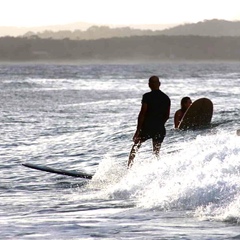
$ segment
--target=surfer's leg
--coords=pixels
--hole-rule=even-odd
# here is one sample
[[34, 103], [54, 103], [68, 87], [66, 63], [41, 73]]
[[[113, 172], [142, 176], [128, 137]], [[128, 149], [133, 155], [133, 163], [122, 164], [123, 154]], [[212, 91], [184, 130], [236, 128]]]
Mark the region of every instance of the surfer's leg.
[[138, 143], [134, 143], [131, 149], [129, 156], [128, 164], [128, 168], [130, 168], [132, 166], [134, 158], [135, 158], [137, 152], [141, 146], [141, 142], [142, 143], [140, 140]]
[[153, 146], [153, 153], [157, 156], [155, 157], [159, 157], [159, 154], [161, 146], [161, 142], [157, 140], [152, 140]]
[[161, 128], [161, 131], [156, 134], [152, 139], [153, 148], [153, 152], [156, 156], [157, 158], [159, 157], [159, 153], [160, 151], [161, 145], [165, 137], [166, 132], [164, 127], [162, 130]]

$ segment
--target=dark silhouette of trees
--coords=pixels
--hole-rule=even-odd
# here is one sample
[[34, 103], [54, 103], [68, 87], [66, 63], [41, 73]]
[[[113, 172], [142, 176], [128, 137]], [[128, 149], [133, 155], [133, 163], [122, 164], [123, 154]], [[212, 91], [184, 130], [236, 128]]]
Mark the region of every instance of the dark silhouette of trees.
[[[33, 35], [31, 38], [22, 38], [6, 37], [0, 38], [0, 61], [22, 61], [49, 60], [56, 61], [58, 60], [85, 61], [164, 61], [168, 60], [174, 61], [191, 60], [229, 60], [240, 61], [240, 37], [224, 37], [190, 36], [167, 36], [163, 35], [157, 36], [137, 36], [122, 38], [110, 38], [94, 40], [71, 40], [67, 38], [59, 40], [49, 38], [43, 39]], [[93, 27], [92, 31], [95, 31]]]

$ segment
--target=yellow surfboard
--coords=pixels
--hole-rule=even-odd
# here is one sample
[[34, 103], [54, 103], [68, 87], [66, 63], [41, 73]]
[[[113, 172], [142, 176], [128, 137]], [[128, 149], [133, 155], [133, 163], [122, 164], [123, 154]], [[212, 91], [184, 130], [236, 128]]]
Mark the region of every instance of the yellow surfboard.
[[211, 122], [212, 117], [213, 113], [213, 104], [211, 100], [207, 98], [200, 98], [193, 102], [192, 104], [187, 110], [178, 126], [178, 129], [184, 130], [204, 127], [210, 124]]

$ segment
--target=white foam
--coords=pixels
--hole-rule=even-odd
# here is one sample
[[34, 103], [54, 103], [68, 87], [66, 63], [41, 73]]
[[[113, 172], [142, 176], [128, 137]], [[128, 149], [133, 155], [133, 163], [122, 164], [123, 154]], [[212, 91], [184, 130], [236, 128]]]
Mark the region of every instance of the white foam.
[[[115, 181], [111, 181], [105, 190], [105, 194], [112, 198], [123, 198], [135, 201], [137, 206], [143, 208], [156, 208], [164, 210], [191, 210], [197, 217], [206, 218], [216, 218], [226, 220], [233, 217], [236, 218], [240, 217], [240, 211], [239, 207], [240, 198], [238, 193], [240, 189], [240, 138], [231, 133], [226, 133], [222, 132], [215, 135], [202, 136], [200, 135], [195, 139], [181, 143], [181, 151], [170, 154], [163, 154], [158, 162], [154, 157], [147, 158], [146, 154], [142, 153], [142, 157], [138, 156], [132, 168], [123, 175], [124, 169], [119, 166], [115, 167], [108, 162], [108, 170], [104, 169], [105, 161], [97, 174], [102, 176], [107, 172], [115, 171]], [[120, 174], [116, 174], [119, 169]]]

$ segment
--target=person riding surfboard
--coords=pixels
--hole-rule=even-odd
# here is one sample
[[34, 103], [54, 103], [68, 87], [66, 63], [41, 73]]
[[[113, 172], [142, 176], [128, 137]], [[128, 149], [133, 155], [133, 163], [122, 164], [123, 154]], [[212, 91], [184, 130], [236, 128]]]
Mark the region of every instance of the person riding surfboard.
[[157, 76], [150, 76], [148, 84], [152, 92], [145, 93], [142, 98], [142, 104], [141, 109], [138, 116], [138, 122], [136, 131], [133, 137], [134, 143], [129, 154], [128, 167], [131, 167], [135, 156], [142, 143], [149, 139], [152, 139], [153, 151], [157, 157], [159, 154], [160, 148], [166, 134], [165, 123], [169, 119], [171, 102], [169, 97], [163, 92], [160, 89], [161, 82]]

